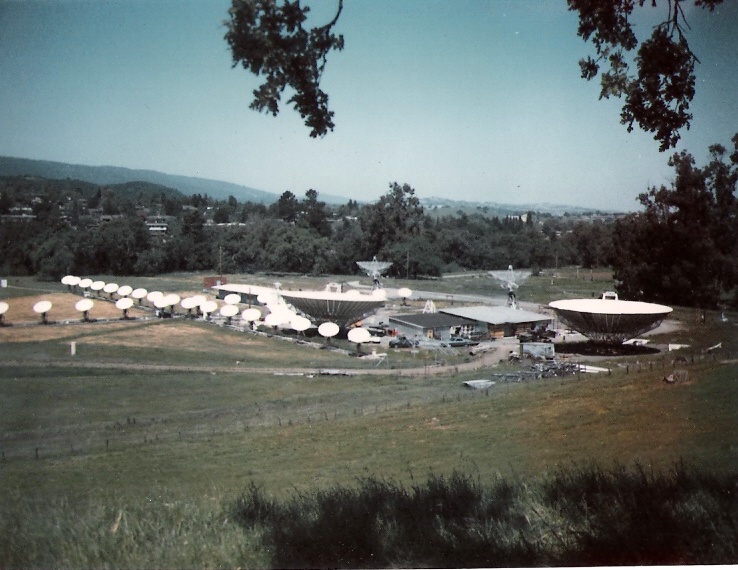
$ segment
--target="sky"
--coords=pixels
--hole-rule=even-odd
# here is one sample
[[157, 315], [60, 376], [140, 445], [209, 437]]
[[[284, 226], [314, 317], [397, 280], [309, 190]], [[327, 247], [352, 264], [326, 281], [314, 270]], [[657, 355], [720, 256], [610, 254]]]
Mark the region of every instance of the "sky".
[[[278, 194], [288, 190], [301, 198], [307, 190], [363, 201], [377, 200], [393, 182], [413, 186], [417, 196], [514, 204], [551, 203], [619, 211], [638, 210], [637, 195], [652, 186], [669, 185], [674, 171], [666, 162], [675, 149], [662, 154], [650, 134], [620, 125], [620, 100], [599, 100], [599, 83], [581, 80], [578, 61], [593, 51], [576, 33], [577, 18], [561, 0], [347, 0], [335, 32], [345, 35], [345, 50], [331, 53], [322, 81], [337, 126], [323, 138], [313, 139], [297, 113], [284, 104], [277, 118], [248, 109], [260, 79], [234, 66], [224, 37], [229, 0], [46, 0], [0, 0], [0, 155], [90, 165], [112, 165], [227, 181]], [[699, 59], [692, 125], [675, 150], [687, 149], [703, 165], [709, 144], [731, 145], [730, 139], [738, 130], [738, 2], [728, 0], [715, 14], [689, 7], [689, 43]], [[322, 23], [331, 19], [338, 0], [313, 0], [312, 20]], [[638, 16], [636, 34], [647, 36], [664, 7]]]

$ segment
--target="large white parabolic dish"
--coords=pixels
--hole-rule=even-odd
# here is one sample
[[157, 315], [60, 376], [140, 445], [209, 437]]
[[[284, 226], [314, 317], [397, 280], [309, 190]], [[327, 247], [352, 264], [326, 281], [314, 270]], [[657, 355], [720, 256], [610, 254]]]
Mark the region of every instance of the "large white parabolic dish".
[[551, 302], [549, 306], [565, 324], [592, 340], [609, 344], [618, 344], [656, 328], [673, 309], [665, 305], [634, 301], [626, 301], [620, 300], [616, 298], [584, 299], [568, 299]]

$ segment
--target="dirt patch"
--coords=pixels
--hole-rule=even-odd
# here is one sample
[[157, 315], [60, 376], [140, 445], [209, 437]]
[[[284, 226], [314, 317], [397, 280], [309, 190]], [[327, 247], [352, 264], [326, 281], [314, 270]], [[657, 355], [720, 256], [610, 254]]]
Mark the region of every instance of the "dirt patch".
[[[81, 320], [83, 314], [75, 309], [75, 304], [84, 297], [70, 293], [49, 293], [49, 294], [20, 297], [4, 300], [10, 306], [4, 317], [4, 321], [9, 324], [20, 323], [33, 323], [41, 321], [41, 317], [33, 311], [33, 306], [38, 302], [44, 300], [52, 302], [52, 307], [47, 315], [50, 321]], [[116, 308], [114, 301], [99, 299], [93, 299], [94, 305], [89, 312], [89, 318], [114, 318], [122, 316], [122, 311]], [[150, 315], [150, 313], [134, 306], [128, 312], [130, 317]]]
[[107, 334], [81, 339], [77, 342], [91, 344], [170, 349], [175, 348], [182, 350], [208, 351], [216, 348], [237, 348], [255, 344], [255, 340], [245, 335], [229, 334], [213, 334], [220, 331], [209, 327], [203, 327], [178, 320], [166, 320], [147, 327], [130, 330], [120, 330]]
[[10, 326], [6, 327], [0, 327], [0, 342], [37, 342], [99, 333], [101, 331], [115, 331], [132, 327], [137, 325], [132, 322], [121, 321], [117, 322], [108, 322], [62, 325], [46, 325], [15, 327]]

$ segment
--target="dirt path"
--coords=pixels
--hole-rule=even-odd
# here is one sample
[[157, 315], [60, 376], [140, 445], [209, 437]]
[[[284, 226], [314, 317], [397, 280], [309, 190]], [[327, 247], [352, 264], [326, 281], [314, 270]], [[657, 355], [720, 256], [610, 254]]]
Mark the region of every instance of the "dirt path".
[[63, 360], [59, 359], [38, 361], [28, 360], [6, 360], [2, 363], [4, 367], [31, 367], [108, 369], [164, 372], [169, 371], [254, 374], [259, 373], [277, 375], [317, 375], [321, 374], [342, 375], [374, 375], [407, 376], [437, 375], [460, 372], [465, 372], [497, 365], [501, 359], [506, 359], [509, 353], [510, 346], [502, 345], [475, 358], [471, 361], [452, 365], [429, 365], [425, 367], [407, 368], [382, 368], [381, 365], [371, 368], [310, 368], [264, 367], [206, 365], [200, 366], [178, 365], [167, 365], [121, 362], [92, 362], [81, 360]]

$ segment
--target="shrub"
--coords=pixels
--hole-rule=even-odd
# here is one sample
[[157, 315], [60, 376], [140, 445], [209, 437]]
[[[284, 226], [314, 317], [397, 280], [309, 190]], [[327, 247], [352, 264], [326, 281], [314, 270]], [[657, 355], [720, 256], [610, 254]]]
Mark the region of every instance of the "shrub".
[[619, 466], [607, 471], [598, 466], [562, 469], [550, 475], [526, 482], [499, 477], [487, 487], [472, 477], [455, 472], [449, 477], [431, 475], [426, 482], [407, 488], [395, 482], [372, 478], [361, 479], [355, 488], [338, 487], [297, 494], [283, 502], [273, 501], [253, 485], [237, 502], [237, 519], [246, 526], [261, 525], [265, 548], [272, 553], [272, 565], [279, 567], [485, 567], [736, 563], [738, 559], [738, 504], [735, 475], [719, 476], [678, 464], [669, 473], [657, 474], [637, 464], [632, 470]]

